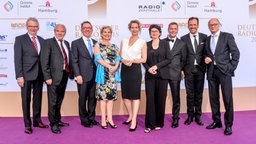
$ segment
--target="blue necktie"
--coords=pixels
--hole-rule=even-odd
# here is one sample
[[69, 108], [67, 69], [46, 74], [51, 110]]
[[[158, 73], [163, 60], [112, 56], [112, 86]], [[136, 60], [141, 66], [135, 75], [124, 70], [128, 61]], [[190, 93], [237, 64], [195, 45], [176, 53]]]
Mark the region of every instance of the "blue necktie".
[[87, 39], [88, 43], [88, 50], [90, 54], [91, 57], [93, 57], [92, 45], [91, 44], [90, 39]]
[[215, 53], [216, 46], [215, 45], [215, 36], [211, 36], [211, 40], [210, 47], [213, 54]]

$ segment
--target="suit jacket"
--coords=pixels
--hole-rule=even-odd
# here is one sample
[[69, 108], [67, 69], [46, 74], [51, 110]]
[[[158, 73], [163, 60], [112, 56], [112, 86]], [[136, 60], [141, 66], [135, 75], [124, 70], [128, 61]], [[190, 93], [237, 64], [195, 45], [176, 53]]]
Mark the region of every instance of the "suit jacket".
[[204, 53], [205, 41], [207, 37], [208, 36], [202, 33], [198, 33], [199, 35], [199, 41], [198, 45], [196, 49], [196, 53], [194, 52], [193, 47], [193, 43], [191, 41], [190, 37], [190, 33], [187, 34], [181, 37], [181, 40], [185, 42], [186, 44], [186, 61], [184, 66], [184, 70], [185, 74], [191, 73], [192, 72], [194, 67], [194, 64], [195, 58], [199, 67], [202, 71], [203, 72], [205, 72], [206, 68], [206, 64], [204, 62]]
[[[171, 54], [171, 63], [168, 64], [168, 68], [169, 72], [170, 80], [181, 80], [181, 71], [183, 70], [186, 59], [186, 44], [182, 41], [179, 39], [177, 37], [173, 47], [170, 52]], [[169, 40], [170, 39], [166, 38], [164, 40], [169, 42]], [[170, 49], [170, 45], [168, 44], [169, 49]]]
[[[41, 49], [41, 56], [40, 54], [41, 65], [44, 77], [44, 80], [52, 79], [52, 85], [59, 85], [61, 81], [63, 76], [63, 72], [64, 68], [63, 67], [64, 63], [64, 59], [61, 48], [60, 47], [55, 37], [46, 40], [47, 45], [46, 47]], [[68, 42], [66, 41], [63, 42], [68, 50], [69, 60], [69, 62], [70, 78], [72, 78], [72, 74], [71, 57], [70, 46]]]
[[[82, 37], [78, 39], [73, 41], [71, 45], [72, 61], [72, 63], [74, 74], [75, 77], [79, 75], [81, 75], [83, 79], [84, 83], [85, 82], [91, 81], [94, 78], [96, 70], [96, 66], [94, 62], [92, 57], [91, 57], [89, 52], [84, 42]], [[98, 41], [94, 40], [93, 39], [93, 44], [94, 44]]]
[[212, 61], [211, 63], [207, 65], [207, 79], [213, 78], [212, 77], [214, 65], [213, 61], [215, 61], [217, 66], [223, 74], [227, 75], [234, 76], [234, 72], [237, 67], [239, 61], [240, 55], [239, 49], [238, 48], [235, 42], [233, 35], [229, 33], [224, 32], [220, 32], [216, 46], [216, 49], [214, 55], [212, 52], [210, 48], [210, 46], [211, 36], [208, 36], [206, 42], [205, 53], [205, 57], [209, 57], [213, 60]]
[[169, 45], [166, 41], [162, 40], [161, 39], [159, 44], [158, 51], [158, 63], [156, 64], [153, 63], [152, 54], [153, 56], [152, 50], [153, 52], [152, 41], [147, 42], [147, 59], [146, 63], [143, 63], [144, 67], [146, 68], [145, 79], [147, 79], [154, 78], [155, 76], [149, 73], [148, 70], [151, 67], [155, 65], [158, 67], [158, 71], [159, 75], [162, 79], [169, 79], [169, 75], [167, 66], [171, 61], [171, 55], [170, 50], [168, 45]]
[[[26, 33], [26, 34], [18, 36], [15, 38], [14, 51], [14, 57], [15, 67], [16, 79], [23, 76], [24, 80], [33, 80], [37, 79], [38, 75], [42, 74], [42, 69], [41, 71], [39, 56], [34, 46], [28, 33]], [[41, 50], [44, 46], [45, 48], [45, 41], [42, 37], [38, 36], [37, 37], [39, 41]]]

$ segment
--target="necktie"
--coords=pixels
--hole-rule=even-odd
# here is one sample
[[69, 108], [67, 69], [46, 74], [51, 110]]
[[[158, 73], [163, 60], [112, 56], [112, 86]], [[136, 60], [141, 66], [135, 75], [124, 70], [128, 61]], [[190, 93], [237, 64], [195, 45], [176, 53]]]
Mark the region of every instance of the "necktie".
[[196, 35], [194, 35], [194, 51], [196, 54], [196, 49], [198, 45], [196, 37]]
[[91, 57], [93, 57], [92, 47], [90, 39], [87, 39], [88, 43], [88, 50], [90, 54]]
[[38, 53], [38, 47], [36, 41], [35, 36], [32, 37], [32, 42], [35, 48], [37, 53]]
[[64, 61], [64, 68], [66, 72], [69, 72], [68, 60], [67, 55], [65, 51], [64, 47], [62, 43], [62, 40], [60, 40], [60, 44], [63, 55]]
[[211, 40], [210, 47], [213, 54], [215, 53], [216, 46], [215, 45], [215, 36], [211, 36]]

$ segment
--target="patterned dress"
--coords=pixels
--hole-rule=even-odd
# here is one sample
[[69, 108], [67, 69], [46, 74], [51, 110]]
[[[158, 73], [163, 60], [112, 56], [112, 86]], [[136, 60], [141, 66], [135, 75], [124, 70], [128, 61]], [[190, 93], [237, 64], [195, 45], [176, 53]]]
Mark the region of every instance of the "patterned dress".
[[[117, 84], [115, 80], [115, 74], [111, 74], [108, 69], [109, 68], [104, 67], [104, 84], [101, 84], [97, 83], [96, 86], [96, 98], [99, 100], [116, 100], [117, 98]], [[98, 46], [100, 49], [102, 60], [103, 60], [113, 66], [115, 65], [116, 52], [118, 49], [118, 48], [115, 44], [109, 45], [111, 46], [104, 45], [100, 43], [99, 42]]]

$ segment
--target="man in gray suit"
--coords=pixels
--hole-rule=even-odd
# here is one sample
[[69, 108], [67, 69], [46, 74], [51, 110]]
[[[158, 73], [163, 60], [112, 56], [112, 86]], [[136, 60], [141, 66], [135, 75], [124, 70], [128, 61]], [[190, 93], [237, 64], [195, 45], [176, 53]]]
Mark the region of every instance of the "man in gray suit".
[[201, 108], [202, 104], [202, 97], [203, 93], [205, 76], [205, 72], [206, 66], [204, 62], [203, 51], [204, 53], [205, 40], [207, 37], [207, 35], [198, 32], [199, 24], [199, 19], [196, 17], [191, 17], [188, 21], [188, 29], [191, 32], [181, 37], [181, 40], [185, 42], [187, 46], [186, 47], [187, 54], [186, 57], [186, 62], [184, 68], [185, 78], [185, 82], [187, 98], [187, 111], [188, 117], [184, 123], [184, 124], [189, 125], [190, 125], [193, 120], [194, 117], [196, 122], [199, 125], [203, 125], [203, 121], [201, 120], [202, 110]]
[[25, 127], [25, 133], [30, 134], [33, 132], [31, 127], [32, 123], [30, 117], [30, 111], [31, 93], [31, 89], [33, 89], [33, 104], [32, 108], [33, 112], [33, 126], [41, 128], [48, 128], [48, 125], [43, 124], [41, 118], [41, 106], [42, 98], [43, 78], [42, 69], [41, 71], [39, 56], [40, 58], [40, 49], [44, 49], [45, 45], [45, 42], [43, 38], [37, 35], [39, 28], [39, 21], [35, 18], [28, 18], [26, 22], [27, 33], [16, 37], [14, 45], [14, 56], [15, 70], [17, 82], [21, 89], [22, 105], [23, 115]]
[[210, 103], [211, 106], [213, 123], [212, 123], [205, 128], [209, 129], [222, 128], [220, 108], [220, 104], [219, 97], [220, 99], [219, 90], [220, 85], [225, 109], [226, 111], [224, 115], [224, 119], [226, 128], [225, 127], [224, 134], [227, 135], [232, 135], [232, 129], [234, 113], [233, 105], [232, 82], [232, 76], [234, 76], [234, 72], [238, 65], [240, 54], [239, 50], [235, 42], [233, 35], [225, 32], [221, 32], [219, 28], [221, 24], [217, 18], [213, 18], [209, 20], [208, 25], [211, 35], [207, 38], [206, 43], [205, 52], [205, 62], [207, 65], [207, 77], [209, 89]]
[[168, 66], [169, 74], [170, 78], [169, 78], [168, 82], [171, 89], [172, 98], [173, 102], [172, 115], [173, 122], [171, 127], [173, 128], [177, 128], [178, 126], [179, 117], [180, 109], [180, 82], [183, 76], [184, 76], [183, 69], [186, 58], [186, 45], [184, 42], [177, 38], [178, 28], [178, 24], [175, 22], [173, 22], [169, 24], [168, 29], [169, 34], [167, 38], [163, 39], [169, 42], [169, 44], [171, 52], [171, 62]]
[[47, 44], [46, 48], [42, 49], [40, 59], [45, 82], [47, 84], [48, 104], [48, 118], [50, 122], [51, 130], [53, 133], [57, 134], [61, 133], [61, 131], [58, 127], [69, 126], [69, 124], [61, 121], [61, 115], [60, 111], [62, 102], [64, 98], [66, 88], [69, 75], [72, 79], [72, 74], [70, 54], [70, 46], [68, 42], [64, 40], [64, 37], [66, 33], [66, 28], [63, 24], [59, 24], [55, 26], [54, 31], [55, 36], [53, 38], [47, 39]]
[[[95, 119], [95, 113], [96, 103], [95, 90], [96, 86], [95, 79], [96, 70], [96, 66], [94, 63], [94, 57], [92, 47], [96, 42], [96, 40], [92, 39], [91, 40], [92, 31], [93, 33], [93, 28], [90, 22], [86, 21], [81, 24], [81, 31], [83, 35], [82, 37], [78, 39], [73, 41], [71, 45], [72, 61], [73, 68], [75, 79], [77, 83], [79, 98], [79, 114], [82, 126], [91, 128], [94, 125], [99, 125], [99, 124]], [[85, 105], [88, 104], [87, 106]]]

